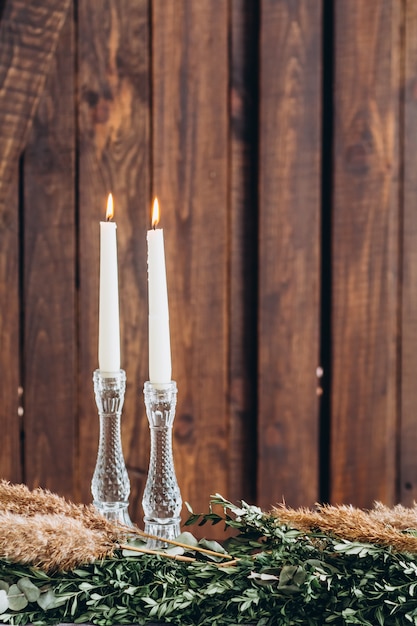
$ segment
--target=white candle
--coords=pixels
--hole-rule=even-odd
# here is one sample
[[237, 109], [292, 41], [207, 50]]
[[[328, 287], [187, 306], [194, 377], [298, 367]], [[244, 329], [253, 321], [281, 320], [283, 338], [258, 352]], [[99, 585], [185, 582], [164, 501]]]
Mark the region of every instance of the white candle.
[[148, 285], [149, 319], [149, 380], [156, 385], [171, 382], [171, 358], [168, 301], [163, 230], [156, 228], [159, 218], [159, 207], [157, 199], [155, 198], [152, 217], [152, 229], [147, 232], [148, 254]]
[[118, 277], [117, 247], [116, 234], [116, 223], [109, 221], [113, 216], [113, 197], [109, 193], [106, 216], [107, 222], [100, 222], [100, 272], [99, 305], [99, 340], [98, 351], [99, 369], [103, 372], [113, 373], [120, 370], [120, 339], [119, 316]]

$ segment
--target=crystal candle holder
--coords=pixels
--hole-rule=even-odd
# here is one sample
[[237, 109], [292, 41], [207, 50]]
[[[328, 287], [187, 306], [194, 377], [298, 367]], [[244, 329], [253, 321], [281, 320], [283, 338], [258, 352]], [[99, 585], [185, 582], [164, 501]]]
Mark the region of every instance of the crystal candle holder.
[[126, 375], [124, 370], [104, 375], [100, 370], [96, 370], [93, 375], [95, 396], [100, 422], [100, 429], [98, 455], [91, 485], [94, 505], [102, 515], [110, 521], [120, 523], [126, 526], [133, 526], [128, 513], [130, 483], [123, 455], [121, 441], [121, 415], [124, 401], [126, 380]]
[[177, 388], [175, 381], [169, 383], [155, 385], [147, 381], [144, 386], [144, 396], [151, 437], [151, 446], [149, 471], [142, 502], [144, 514], [145, 532], [155, 538], [148, 541], [148, 547], [155, 549], [165, 546], [163, 539], [175, 539], [180, 533], [180, 514], [182, 506], [181, 496], [175, 473], [172, 449], [172, 428], [175, 415]]

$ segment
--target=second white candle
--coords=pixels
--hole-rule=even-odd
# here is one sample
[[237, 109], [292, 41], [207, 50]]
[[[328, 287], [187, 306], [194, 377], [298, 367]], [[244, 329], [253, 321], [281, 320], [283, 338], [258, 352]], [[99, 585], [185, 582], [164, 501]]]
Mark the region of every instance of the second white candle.
[[[170, 382], [172, 374], [171, 357], [168, 300], [163, 230], [154, 228], [147, 232], [148, 254], [148, 287], [149, 309], [149, 381], [156, 385]], [[152, 224], [156, 225], [159, 220], [159, 207], [155, 198]]]

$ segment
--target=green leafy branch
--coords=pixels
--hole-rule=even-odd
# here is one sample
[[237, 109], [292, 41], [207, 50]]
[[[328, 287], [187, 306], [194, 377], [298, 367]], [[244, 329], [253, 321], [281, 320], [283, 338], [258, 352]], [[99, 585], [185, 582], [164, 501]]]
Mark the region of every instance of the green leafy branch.
[[[120, 551], [112, 558], [64, 573], [49, 574], [31, 567], [0, 560], [0, 621], [11, 624], [55, 624], [64, 622], [91, 623], [103, 626], [161, 621], [184, 626], [226, 626], [240, 624], [255, 624], [259, 626], [322, 626], [328, 624], [361, 624], [365, 626], [402, 626], [407, 623], [417, 625], [417, 556], [412, 554], [395, 552], [389, 548], [368, 543], [344, 540], [322, 532], [303, 532], [279, 523], [276, 517], [244, 502], [234, 505], [217, 494], [211, 499], [209, 511], [204, 515], [191, 512], [187, 524], [224, 524], [226, 528], [233, 528], [235, 535], [227, 538], [223, 544], [197, 541], [189, 531], [180, 538], [183, 546], [170, 548], [194, 559], [186, 562], [168, 559], [162, 554], [143, 554], [127, 549]], [[225, 551], [235, 557], [234, 565], [218, 566]], [[200, 552], [195, 548], [204, 547], [218, 556]], [[130, 544], [131, 549], [139, 544], [136, 540]]]

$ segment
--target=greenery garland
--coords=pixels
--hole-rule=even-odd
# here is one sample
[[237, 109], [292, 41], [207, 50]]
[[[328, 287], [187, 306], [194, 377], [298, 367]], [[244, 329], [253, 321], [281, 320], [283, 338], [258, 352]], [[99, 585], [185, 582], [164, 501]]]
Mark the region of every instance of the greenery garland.
[[[234, 565], [219, 566], [219, 557], [203, 555], [192, 551], [193, 540], [187, 532], [182, 539], [190, 543], [189, 553], [197, 556], [194, 562], [173, 561], [160, 556], [118, 551], [114, 557], [64, 573], [48, 574], [40, 569], [0, 560], [0, 621], [11, 624], [55, 624], [65, 622], [97, 624], [103, 626], [118, 624], [144, 624], [157, 621], [177, 625], [225, 626], [235, 624], [253, 624], [259, 626], [321, 626], [325, 624], [361, 624], [365, 626], [402, 626], [408, 623], [417, 625], [417, 554], [397, 553], [392, 548], [340, 539], [324, 532], [302, 532], [284, 525], [275, 517], [243, 502], [237, 507], [218, 495], [212, 498], [210, 512], [204, 515], [191, 514], [187, 524], [224, 523], [235, 530], [236, 535], [223, 543], [227, 551], [237, 559]], [[221, 551], [221, 547], [211, 542], [200, 542], [207, 546]], [[221, 514], [213, 512], [213, 504], [224, 508]]]

